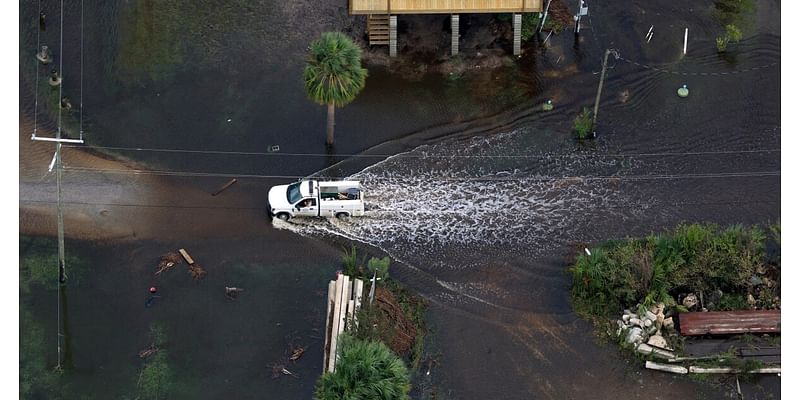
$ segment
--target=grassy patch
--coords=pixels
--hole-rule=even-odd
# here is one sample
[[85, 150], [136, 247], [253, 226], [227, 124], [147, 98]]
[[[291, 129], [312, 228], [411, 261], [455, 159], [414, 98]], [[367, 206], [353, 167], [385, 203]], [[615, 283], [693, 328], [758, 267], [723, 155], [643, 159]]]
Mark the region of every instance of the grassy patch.
[[[19, 275], [20, 290], [24, 294], [30, 293], [32, 286], [37, 285], [49, 290], [55, 290], [58, 284], [58, 252], [56, 240], [51, 238], [22, 236], [20, 240], [20, 252]], [[65, 254], [66, 273], [68, 282], [76, 284], [80, 283], [86, 274], [87, 264], [80, 258], [71, 254]]]
[[21, 399], [38, 398], [58, 398], [59, 379], [61, 374], [53, 369], [53, 365], [48, 364], [47, 351], [55, 352], [55, 343], [48, 343], [45, 337], [44, 328], [36, 321], [31, 313], [24, 306], [20, 305], [19, 312], [20, 331], [19, 342], [19, 394]]

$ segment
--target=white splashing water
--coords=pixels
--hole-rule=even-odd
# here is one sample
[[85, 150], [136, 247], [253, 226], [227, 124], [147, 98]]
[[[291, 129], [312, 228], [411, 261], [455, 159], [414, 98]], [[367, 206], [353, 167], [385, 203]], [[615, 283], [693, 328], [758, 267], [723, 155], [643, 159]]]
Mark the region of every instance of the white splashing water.
[[[392, 256], [432, 275], [443, 288], [480, 300], [488, 293], [473, 282], [460, 282], [454, 273], [485, 263], [498, 255], [534, 257], [544, 255], [568, 242], [584, 240], [586, 231], [598, 215], [617, 220], [636, 218], [649, 207], [630, 201], [617, 182], [606, 180], [584, 180], [575, 176], [612, 175], [634, 162], [629, 159], [624, 167], [618, 163], [577, 156], [542, 155], [534, 157], [515, 157], [508, 154], [525, 154], [519, 131], [500, 135], [421, 146], [409, 152], [388, 158], [348, 178], [361, 181], [366, 193], [367, 216], [347, 220], [295, 219], [288, 222], [276, 221], [274, 226], [308, 236], [337, 235], [378, 247]], [[508, 294], [494, 293], [491, 298], [504, 297]]]

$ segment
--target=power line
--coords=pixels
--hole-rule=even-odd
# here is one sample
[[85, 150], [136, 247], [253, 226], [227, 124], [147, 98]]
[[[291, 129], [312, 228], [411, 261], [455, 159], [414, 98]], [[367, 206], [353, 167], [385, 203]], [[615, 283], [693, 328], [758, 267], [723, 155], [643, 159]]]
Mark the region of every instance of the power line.
[[[37, 132], [38, 118], [38, 105], [39, 83], [39, 60], [35, 59], [36, 66], [35, 71], [35, 89], [34, 87], [35, 96], [34, 119], [33, 136], [35, 136]], [[37, 52], [40, 48], [40, 36], [41, 26], [37, 29]], [[41, 0], [39, 0], [38, 5], [39, 16], [41, 25], [42, 11]]]
[[[157, 152], [226, 155], [268, 156], [277, 157], [298, 157], [377, 158], [485, 158], [521, 158], [525, 159], [534, 158], [568, 157], [570, 158], [590, 156], [599, 157], [642, 157], [716, 155], [755, 154], [780, 152], [781, 148], [773, 149], [735, 150], [710, 151], [676, 152], [630, 153], [590, 154], [565, 154], [549, 155], [545, 154], [533, 155], [434, 155], [426, 154], [416, 155], [408, 153], [392, 154], [353, 154], [296, 153], [266, 152], [226, 151], [218, 150], [201, 150], [154, 148], [138, 148], [103, 146], [92, 146], [93, 149], [104, 150], [118, 150], [148, 152]], [[67, 145], [68, 148], [78, 148], [81, 146], [73, 146]]]
[[[771, 176], [780, 176], [780, 169], [771, 171], [757, 171], [710, 173], [677, 174], [627, 175], [585, 176], [541, 176], [519, 177], [512, 176], [504, 177], [497, 176], [489, 177], [436, 177], [431, 180], [448, 181], [556, 181], [576, 179], [585, 181], [604, 180], [616, 181], [623, 180], [647, 180], [670, 179], [703, 179]], [[69, 167], [64, 170], [77, 172], [146, 175], [178, 176], [187, 177], [230, 177], [276, 179], [302, 179], [306, 178], [333, 179], [343, 179], [348, 177], [301, 175], [277, 175], [243, 174], [199, 172], [160, 170], [108, 169], [80, 167]]]
[[84, 48], [83, 44], [84, 38], [83, 32], [84, 28], [84, 15], [83, 0], [81, 0], [81, 17], [80, 21], [81, 26], [80, 31], [80, 101], [79, 120], [80, 118], [79, 127], [79, 131], [80, 139], [83, 140], [83, 85], [84, 65], [83, 61], [84, 53]]
[[[154, 204], [119, 203], [84, 202], [79, 201], [65, 201], [64, 204], [88, 206], [121, 207], [153, 208], [174, 209], [193, 209], [246, 210], [264, 210], [264, 206], [254, 207], [209, 206], [196, 205]], [[658, 203], [662, 206], [704, 206], [709, 205], [713, 206], [736, 205], [765, 204], [777, 204], [781, 202], [780, 200], [760, 200], [756, 201], [741, 201], [719, 202], [668, 202]], [[603, 205], [603, 208], [629, 208], [633, 205], [652, 205], [652, 202], [637, 202], [633, 204], [613, 205]], [[53, 204], [53, 201], [43, 200], [29, 200], [21, 199], [20, 203]], [[379, 210], [369, 210], [369, 212], [383, 212], [402, 213], [402, 210]], [[433, 210], [443, 214], [446, 213], [441, 210]], [[447, 212], [447, 214], [452, 214], [452, 212]]]

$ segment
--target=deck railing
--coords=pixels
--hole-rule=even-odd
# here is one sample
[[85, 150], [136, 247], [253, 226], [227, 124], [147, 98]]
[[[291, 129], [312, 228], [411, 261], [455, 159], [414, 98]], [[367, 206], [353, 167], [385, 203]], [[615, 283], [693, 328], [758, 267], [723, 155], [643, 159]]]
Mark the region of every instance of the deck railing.
[[470, 13], [497, 13], [530, 12], [541, 12], [543, 0], [349, 0], [349, 8], [350, 14], [433, 14], [438, 13], [447, 14]]

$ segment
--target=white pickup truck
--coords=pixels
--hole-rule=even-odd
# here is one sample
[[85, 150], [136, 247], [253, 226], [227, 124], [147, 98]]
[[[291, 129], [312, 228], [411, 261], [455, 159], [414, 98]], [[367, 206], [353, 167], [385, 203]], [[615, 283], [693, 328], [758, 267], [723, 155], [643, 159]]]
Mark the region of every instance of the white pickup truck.
[[353, 216], [364, 216], [363, 192], [359, 181], [335, 181], [321, 182], [314, 180], [306, 180], [287, 185], [272, 186], [268, 191], [268, 202], [267, 207], [270, 215], [285, 220], [298, 216], [314, 216], [343, 218]]

